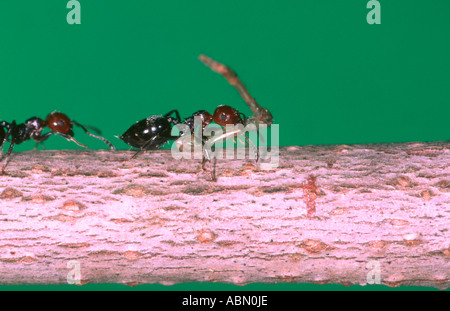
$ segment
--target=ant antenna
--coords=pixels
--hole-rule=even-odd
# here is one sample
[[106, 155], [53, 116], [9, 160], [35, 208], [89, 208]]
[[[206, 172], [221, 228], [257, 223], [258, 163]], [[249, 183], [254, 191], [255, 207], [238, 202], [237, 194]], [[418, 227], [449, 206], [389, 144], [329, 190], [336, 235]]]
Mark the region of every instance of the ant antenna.
[[221, 74], [231, 85], [235, 87], [243, 99], [247, 104], [252, 112], [253, 112], [254, 116], [248, 118], [245, 122], [254, 122], [258, 124], [265, 124], [271, 126], [273, 118], [271, 113], [266, 109], [260, 106], [256, 101], [250, 94], [247, 89], [240, 80], [235, 72], [234, 72], [228, 67], [212, 59], [205, 55], [201, 54], [199, 58], [202, 62], [212, 70], [217, 73]]
[[[91, 136], [100, 140], [107, 144], [111, 149], [111, 150], [115, 150], [115, 148], [108, 140], [104, 138], [93, 134], [88, 131], [85, 126], [77, 122], [72, 120], [72, 123], [78, 126], [84, 130], [87, 135]], [[95, 131], [99, 133], [101, 132], [95, 128], [91, 128]], [[79, 143], [74, 140], [72, 136], [72, 141], [76, 142], [78, 145]]]

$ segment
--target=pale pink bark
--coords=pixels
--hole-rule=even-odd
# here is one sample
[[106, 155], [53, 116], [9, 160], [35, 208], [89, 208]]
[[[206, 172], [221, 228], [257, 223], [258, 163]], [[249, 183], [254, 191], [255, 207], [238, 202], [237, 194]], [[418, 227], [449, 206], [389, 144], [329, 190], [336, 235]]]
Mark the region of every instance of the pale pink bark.
[[418, 285], [448, 288], [450, 268], [449, 230], [450, 204], [450, 144], [446, 142], [426, 143], [288, 147], [280, 148], [280, 162], [278, 168], [266, 172], [247, 160], [218, 160], [217, 182], [208, 181], [209, 172], [200, 172], [200, 160], [174, 160], [168, 150], [149, 152], [127, 162], [133, 151], [32, 151], [15, 154], [7, 169], [7, 175], [0, 177], [0, 284], [64, 284], [75, 276], [73, 263], [79, 264], [81, 283], [171, 283], [204, 281], [242, 284], [254, 282], [274, 283], [281, 282], [364, 284], [373, 280], [378, 272], [380, 282], [389, 286]]

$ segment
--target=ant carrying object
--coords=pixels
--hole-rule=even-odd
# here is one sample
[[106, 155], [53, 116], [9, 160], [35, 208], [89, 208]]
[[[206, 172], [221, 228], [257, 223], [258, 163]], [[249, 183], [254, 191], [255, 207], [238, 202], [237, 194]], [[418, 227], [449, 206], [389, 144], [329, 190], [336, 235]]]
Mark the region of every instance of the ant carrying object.
[[[15, 144], [20, 144], [28, 140], [32, 139], [38, 143], [42, 143], [52, 135], [56, 134], [65, 138], [69, 141], [72, 141], [82, 147], [88, 147], [80, 143], [74, 138], [73, 125], [81, 127], [85, 132], [88, 135], [103, 141], [113, 150], [115, 150], [115, 148], [107, 139], [93, 134], [88, 131], [86, 127], [71, 119], [66, 115], [60, 112], [52, 112], [43, 120], [37, 117], [33, 117], [20, 124], [16, 124], [16, 120], [9, 123], [5, 121], [0, 121], [0, 151], [3, 151], [3, 146], [6, 141], [11, 142], [5, 158], [5, 162], [2, 168], [2, 174], [4, 174], [10, 155], [11, 154]], [[51, 131], [44, 134], [41, 133], [47, 126]], [[96, 128], [92, 128], [94, 131], [99, 132]]]
[[[140, 149], [132, 158], [142, 151], [154, 149], [163, 145], [170, 140], [174, 140], [182, 137], [187, 139], [177, 140], [177, 144], [180, 149], [190, 146], [195, 138], [193, 133], [195, 132], [194, 117], [201, 117], [203, 131], [210, 123], [214, 122], [220, 126], [233, 125], [241, 124], [245, 126], [251, 124], [255, 125], [256, 130], [258, 130], [258, 126], [263, 124], [269, 127], [272, 123], [272, 114], [266, 109], [257, 104], [256, 100], [250, 95], [248, 91], [233, 71], [224, 65], [219, 63], [204, 55], [200, 55], [199, 59], [214, 71], [220, 73], [226, 78], [228, 82], [236, 88], [253, 113], [253, 116], [247, 117], [231, 106], [221, 105], [217, 107], [212, 115], [205, 110], [198, 111], [191, 116], [182, 121], [177, 110], [173, 110], [164, 115], [156, 116], [152, 116], [146, 119], [139, 121], [133, 125], [122, 135], [118, 137], [131, 146]], [[230, 133], [225, 133], [221, 135], [210, 138], [203, 136], [201, 138], [203, 149], [202, 169], [205, 170], [205, 163], [211, 159], [207, 146], [211, 146], [216, 142], [223, 139], [228, 139], [244, 133], [241, 128]], [[184, 132], [179, 136], [171, 136], [172, 126], [179, 124], [184, 124], [188, 126], [192, 134], [188, 136]], [[213, 168], [211, 172], [211, 179], [216, 182], [215, 170], [216, 158], [214, 157]], [[175, 113], [175, 117], [171, 116]]]
[[[229, 132], [225, 132], [221, 135], [215, 136], [209, 138], [202, 136], [203, 150], [202, 169], [205, 169], [206, 162], [211, 160], [211, 156], [210, 151], [216, 142], [236, 137], [245, 133], [244, 127], [250, 125], [254, 125], [253, 129], [258, 131], [260, 125], [268, 126], [272, 125], [273, 117], [269, 110], [260, 106], [250, 94], [238, 77], [236, 73], [226, 66], [204, 55], [200, 55], [199, 59], [212, 70], [222, 75], [231, 85], [235, 87], [254, 115], [247, 117], [236, 109], [230, 106], [225, 105], [221, 105], [216, 108], [212, 117], [209, 113], [202, 111], [196, 113], [202, 115], [202, 125], [203, 129], [213, 121], [217, 124], [223, 127], [230, 125], [244, 125]], [[214, 155], [213, 160], [211, 174], [211, 180], [216, 181], [215, 169], [217, 159]], [[244, 136], [248, 143], [251, 144], [250, 140]], [[257, 162], [259, 159], [259, 154], [257, 150]], [[182, 146], [186, 141], [181, 141]]]

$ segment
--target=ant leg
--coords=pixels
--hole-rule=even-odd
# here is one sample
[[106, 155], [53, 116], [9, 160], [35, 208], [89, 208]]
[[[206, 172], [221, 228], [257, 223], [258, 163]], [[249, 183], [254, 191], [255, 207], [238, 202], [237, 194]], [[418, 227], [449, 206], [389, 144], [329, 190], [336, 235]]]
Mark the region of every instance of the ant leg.
[[[93, 134], [89, 132], [86, 128], [86, 127], [75, 121], [71, 121], [74, 122], [72, 123], [80, 127], [84, 130], [87, 135], [91, 136], [100, 140], [107, 144], [110, 148], [111, 150], [115, 150], [115, 148], [108, 140], [104, 138]], [[72, 139], [70, 139], [78, 144], [80, 144], [74, 140], [72, 136]], [[95, 131], [98, 131], [96, 128]]]
[[4, 138], [1, 143], [0, 146], [0, 159], [2, 159], [3, 155], [2, 156], [3, 152], [3, 148], [5, 141], [6, 143], [6, 138]]
[[[202, 169], [205, 170], [205, 164], [206, 162], [211, 160], [211, 155], [210, 157], [209, 150], [213, 151], [215, 143], [220, 142], [225, 139], [226, 140], [232, 138], [233, 138], [241, 133], [242, 133], [241, 129], [235, 129], [235, 130], [227, 132], [223, 134], [216, 137], [216, 136], [208, 140], [204, 143], [203, 152]], [[213, 166], [211, 175], [213, 180], [213, 181], [217, 181], [216, 174], [216, 166], [217, 158], [214, 154], [212, 166], [213, 164]]]
[[244, 136], [249, 146], [249, 158], [250, 156], [250, 151], [253, 149], [255, 149], [256, 156], [255, 163], [258, 163], [259, 161], [259, 148], [252, 143], [249, 138], [245, 135]]
[[[3, 147], [5, 142], [7, 141], [11, 141], [7, 138], [11, 135], [12, 129], [15, 125], [15, 121], [11, 122], [13, 123], [11, 124], [5, 121], [1, 121], [3, 122], [0, 122], [0, 127], [2, 140], [0, 143], [0, 156], [2, 153]], [[7, 129], [6, 134], [4, 133], [4, 129]]]
[[[11, 142], [12, 145], [14, 141], [13, 138], [9, 139], [7, 138], [11, 135], [16, 123], [15, 121], [12, 121], [11, 124], [5, 121], [1, 121], [3, 122], [0, 122], [0, 126], [7, 129], [7, 131], [2, 142], [0, 146], [0, 159], [4, 158], [3, 157], [3, 147], [5, 142], [7, 141]], [[10, 152], [8, 149], [8, 152], [7, 157], [8, 157], [12, 150]], [[3, 168], [2, 172], [4, 172], [4, 168], [6, 167], [6, 162], [5, 165]]]
[[[205, 166], [206, 162], [211, 161], [211, 155], [210, 155], [208, 150], [205, 145], [203, 150], [202, 165], [202, 170], [205, 171], [206, 171], [206, 167]], [[217, 181], [216, 174], [216, 168], [217, 158], [215, 155], [212, 157], [211, 170], [211, 180], [215, 182]], [[214, 146], [212, 146], [211, 149], [214, 149]]]
[[[169, 120], [169, 122], [176, 124], [181, 123], [181, 118], [179, 114], [178, 110], [172, 110], [164, 115], [164, 119], [165, 118]], [[176, 116], [176, 118], [174, 119], [169, 116], [173, 114], [174, 112]]]
[[6, 174], [5, 173], [5, 170], [8, 163], [8, 161], [14, 147], [14, 140], [12, 139], [7, 153], [6, 155], [4, 164], [2, 168], [2, 175]]
[[145, 149], [141, 149], [137, 151], [130, 159], [130, 160], [136, 158], [138, 154], [139, 154], [144, 151], [145, 151]]
[[[216, 174], [216, 169], [217, 157], [215, 154], [212, 158], [212, 163], [210, 164], [211, 168], [211, 179], [214, 183], [215, 182], [217, 181]], [[209, 155], [206, 157], [204, 155], [202, 162], [202, 170], [205, 171], [206, 169], [205, 164], [207, 161], [211, 161], [211, 157], [210, 157], [207, 150], [204, 151]], [[211, 148], [214, 149], [214, 148], [215, 147]]]
[[132, 159], [136, 158], [136, 156], [142, 152], [144, 152], [149, 145], [153, 144], [153, 143], [156, 138], [156, 136], [154, 136], [141, 147], [130, 159]]
[[[42, 144], [42, 146], [44, 146], [43, 142], [49, 138], [52, 135], [56, 133], [52, 131], [50, 132], [43, 134], [45, 135], [40, 135], [40, 133], [32, 136], [32, 139], [36, 142], [34, 150], [37, 150], [39, 145]], [[45, 150], [45, 147], [44, 148]]]
[[217, 182], [216, 173], [216, 169], [217, 157], [214, 157], [213, 159], [213, 163], [210, 165], [212, 165], [211, 176], [212, 181]]
[[269, 126], [272, 122], [273, 117], [271, 113], [266, 109], [260, 106], [256, 101], [250, 94], [246, 88], [235, 73], [228, 67], [202, 54], [198, 57], [204, 64], [214, 71], [220, 74], [233, 86], [237, 89], [241, 96], [248, 105], [253, 113], [255, 117], [249, 117], [248, 121], [252, 121], [256, 118], [255, 123], [259, 124], [260, 123], [266, 124]]
[[[157, 137], [154, 137], [143, 145], [130, 159], [132, 159], [136, 158], [137, 155], [147, 150], [146, 148], [152, 144], [156, 138]], [[170, 136], [172, 140], [173, 139], [177, 139], [180, 137], [178, 136]]]

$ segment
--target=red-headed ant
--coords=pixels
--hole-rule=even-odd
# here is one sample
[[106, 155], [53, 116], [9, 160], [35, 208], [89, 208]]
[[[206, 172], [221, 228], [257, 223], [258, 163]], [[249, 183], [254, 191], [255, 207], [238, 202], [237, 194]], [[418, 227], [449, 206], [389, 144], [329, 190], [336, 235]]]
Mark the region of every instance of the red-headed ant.
[[[189, 147], [194, 139], [195, 132], [194, 117], [201, 117], [203, 131], [210, 123], [214, 122], [223, 127], [227, 125], [236, 125], [241, 124], [245, 126], [252, 124], [258, 130], [259, 125], [271, 126], [272, 122], [272, 114], [266, 109], [257, 104], [256, 100], [252, 97], [234, 72], [226, 66], [215, 61], [204, 55], [200, 55], [199, 59], [214, 71], [220, 73], [226, 78], [228, 82], [236, 88], [244, 100], [249, 106], [254, 115], [247, 117], [231, 106], [222, 105], [217, 107], [212, 115], [204, 110], [197, 111], [192, 116], [181, 121], [177, 110], [173, 110], [162, 116], [153, 116], [138, 122], [132, 126], [122, 135], [119, 138], [129, 145], [141, 149], [132, 157], [134, 157], [140, 152], [146, 150], [154, 149], [164, 145], [167, 141], [177, 139], [185, 135], [186, 140], [177, 140], [177, 144], [180, 149]], [[205, 163], [212, 159], [208, 151], [207, 145], [211, 146], [217, 141], [230, 138], [245, 133], [242, 129], [238, 129], [231, 133], [224, 133], [221, 135], [210, 138], [202, 135], [201, 139], [203, 148], [203, 153], [202, 168], [205, 169]], [[184, 124], [189, 127], [191, 134], [189, 136], [183, 133], [179, 136], [172, 136], [172, 125]], [[211, 176], [212, 180], [216, 181], [215, 172], [215, 165], [216, 159], [215, 156]], [[176, 117], [170, 116], [175, 113]]]
[[[88, 135], [98, 139], [104, 142], [113, 150], [115, 150], [114, 146], [105, 138], [95, 135], [89, 132], [86, 127], [71, 119], [66, 115], [60, 112], [52, 112], [43, 120], [37, 117], [33, 117], [20, 124], [16, 124], [16, 120], [9, 123], [5, 121], [0, 122], [0, 151], [3, 150], [3, 146], [6, 141], [11, 142], [5, 158], [5, 162], [2, 168], [2, 174], [4, 174], [11, 153], [14, 147], [14, 145], [19, 144], [31, 139], [38, 143], [42, 143], [52, 135], [56, 134], [65, 138], [69, 141], [72, 141], [78, 145], [84, 147], [88, 146], [81, 144], [74, 138], [73, 125], [81, 127], [85, 132]], [[46, 126], [52, 131], [43, 134], [42, 132]], [[96, 128], [92, 128], [94, 131], [99, 132]]]

